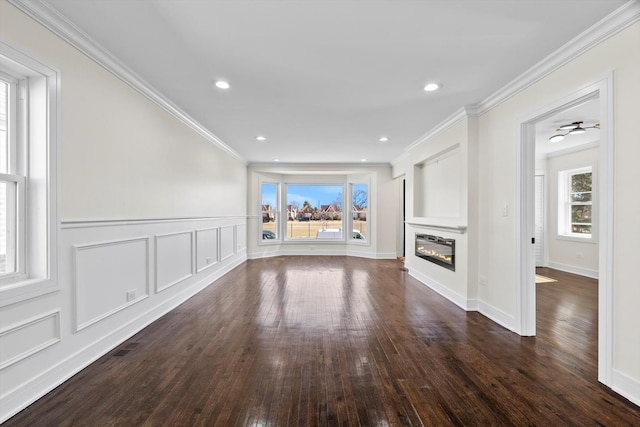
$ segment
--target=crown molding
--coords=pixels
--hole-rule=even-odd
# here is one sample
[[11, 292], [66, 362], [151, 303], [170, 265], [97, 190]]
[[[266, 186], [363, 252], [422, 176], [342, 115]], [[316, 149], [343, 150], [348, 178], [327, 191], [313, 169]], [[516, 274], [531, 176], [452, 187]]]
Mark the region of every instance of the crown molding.
[[246, 165], [247, 161], [238, 153], [226, 144], [219, 138], [168, 99], [161, 93], [119, 60], [110, 52], [62, 15], [44, 0], [7, 0], [14, 6], [32, 18], [57, 35], [147, 98], [161, 107], [214, 145], [236, 158]]
[[620, 32], [640, 19], [640, 0], [631, 0], [607, 16], [552, 53], [515, 79], [493, 94], [486, 98], [476, 105], [477, 114], [483, 114], [545, 77], [592, 48]]
[[459, 109], [435, 127], [408, 146], [403, 151], [410, 151], [424, 142], [436, 135], [444, 131], [456, 123], [465, 118], [469, 116], [468, 114], [468, 110], [472, 111], [476, 110], [472, 107], [468, 106]]
[[[461, 108], [404, 149], [406, 153], [466, 117], [478, 117], [527, 88], [585, 52], [620, 32], [631, 25], [640, 20], [640, 0], [631, 0], [564, 45], [496, 92], [477, 104], [465, 106]], [[402, 154], [391, 162], [393, 164], [401, 160]]]

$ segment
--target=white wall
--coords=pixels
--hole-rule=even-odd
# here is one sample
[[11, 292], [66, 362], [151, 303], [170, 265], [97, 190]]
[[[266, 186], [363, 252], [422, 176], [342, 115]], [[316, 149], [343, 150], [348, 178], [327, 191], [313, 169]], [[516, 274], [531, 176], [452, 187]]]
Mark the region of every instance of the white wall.
[[[348, 255], [379, 259], [392, 259], [398, 256], [396, 245], [397, 240], [396, 227], [399, 220], [397, 207], [400, 202], [399, 186], [391, 177], [391, 167], [384, 165], [330, 165], [254, 164], [248, 167], [248, 191], [247, 195], [248, 217], [248, 258], [258, 258], [285, 255]], [[355, 241], [346, 243], [311, 242], [283, 242], [263, 241], [261, 237], [261, 211], [260, 188], [261, 178], [267, 178], [285, 182], [334, 184], [347, 184], [354, 175], [358, 177], [357, 182], [369, 181], [370, 185], [369, 192], [369, 225], [371, 229], [366, 243]]]
[[[597, 240], [592, 242], [581, 242], [573, 240], [568, 240], [558, 237], [558, 172], [590, 165], [594, 165], [593, 182], [593, 189], [599, 188], [598, 181], [599, 176], [597, 166], [599, 154], [599, 148], [593, 148], [559, 156], [552, 156], [547, 161], [548, 178], [547, 194], [547, 215], [548, 221], [546, 230], [546, 241], [549, 246], [548, 250], [550, 267], [591, 277], [598, 278], [598, 247]], [[598, 206], [596, 201], [593, 206]], [[593, 218], [597, 218], [597, 212]]]
[[0, 4], [0, 40], [59, 71], [61, 91], [60, 118], [60, 213], [58, 235], [58, 288], [55, 292], [11, 304], [0, 304], [0, 422], [59, 384], [73, 374], [246, 259], [246, 166], [241, 160], [209, 141], [172, 115], [3, 0]]

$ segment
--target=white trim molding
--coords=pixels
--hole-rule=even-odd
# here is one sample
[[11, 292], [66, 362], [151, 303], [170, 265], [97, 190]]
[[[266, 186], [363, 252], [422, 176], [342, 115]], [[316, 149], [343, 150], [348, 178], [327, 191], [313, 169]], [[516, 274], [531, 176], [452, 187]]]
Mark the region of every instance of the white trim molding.
[[640, 19], [640, 0], [631, 0], [577, 36], [496, 92], [483, 100], [477, 106], [478, 113], [483, 114], [550, 74], [587, 51], [620, 32]]
[[477, 104], [463, 107], [458, 110], [435, 126], [428, 132], [406, 147], [404, 152], [391, 162], [392, 165], [399, 163], [406, 153], [436, 135], [444, 131], [463, 118], [482, 115], [508, 99], [524, 90], [543, 78], [592, 48], [620, 32], [640, 19], [640, 0], [631, 0], [561, 47], [500, 89]]
[[628, 399], [636, 405], [640, 407], [640, 380], [631, 377], [616, 369], [613, 369], [612, 378], [612, 382], [611, 389]]
[[169, 100], [161, 93], [123, 63], [113, 54], [55, 10], [45, 0], [9, 0], [9, 2], [86, 55], [98, 64], [175, 117], [210, 142], [241, 161], [246, 165], [247, 161], [239, 154], [206, 128]]
[[453, 291], [449, 288], [423, 274], [415, 269], [409, 266], [409, 275], [447, 299], [466, 311], [478, 311], [478, 301], [475, 299], [469, 299]]
[[[0, 330], [0, 347], [9, 348], [14, 347], [10, 342], [6, 342], [12, 334], [18, 334], [23, 333], [32, 326], [32, 328], [47, 321], [53, 321], [53, 328], [49, 331], [52, 334], [48, 338], [39, 342], [33, 342], [30, 347], [13, 356], [6, 359], [0, 358], [0, 371], [12, 365], [61, 341], [60, 334], [60, 308], [25, 320], [19, 323]], [[29, 334], [31, 339], [37, 338], [34, 333]]]
[[[150, 285], [149, 274], [149, 237], [143, 236], [103, 242], [96, 242], [88, 244], [76, 245], [72, 245], [73, 253], [73, 278], [74, 288], [73, 299], [75, 308], [74, 312], [75, 322], [75, 331], [78, 332], [88, 327], [112, 316], [124, 310], [130, 306], [148, 298]], [[86, 277], [81, 273], [83, 265], [81, 261], [81, 253], [108, 248], [120, 247], [114, 253], [122, 253], [123, 250], [122, 245], [132, 245], [142, 242], [144, 249], [142, 256], [144, 264], [139, 267], [143, 270], [141, 286], [145, 293], [129, 301], [124, 301], [86, 320], [81, 319], [80, 309], [87, 303], [81, 300], [81, 289], [83, 282], [83, 277], [89, 283], [93, 283], [97, 279], [93, 272], [87, 272]], [[125, 279], [130, 272], [117, 269], [118, 273], [122, 274], [121, 281]], [[107, 260], [104, 260], [104, 269], [110, 269], [106, 264]]]

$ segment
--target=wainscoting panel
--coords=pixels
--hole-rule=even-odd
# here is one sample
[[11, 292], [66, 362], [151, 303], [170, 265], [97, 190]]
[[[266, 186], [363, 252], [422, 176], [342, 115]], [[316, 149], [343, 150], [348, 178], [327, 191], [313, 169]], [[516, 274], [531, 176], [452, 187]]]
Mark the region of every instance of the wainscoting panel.
[[0, 370], [1, 370], [59, 342], [60, 340], [60, 311], [56, 310], [27, 320], [4, 329], [0, 330]]
[[236, 227], [236, 253], [242, 252], [242, 251], [246, 250], [247, 245], [246, 230], [246, 225], [244, 224], [238, 224]]
[[80, 330], [123, 309], [128, 306], [148, 296], [149, 286], [148, 264], [149, 260], [149, 239], [145, 237], [114, 241], [74, 246], [75, 274], [75, 282], [76, 330]]
[[0, 313], [0, 424], [96, 360], [145, 327], [210, 285], [215, 287], [215, 281], [247, 260], [245, 251], [236, 253], [236, 226], [246, 229], [246, 216], [232, 217], [148, 219], [80, 220], [62, 222], [59, 232], [58, 264], [60, 292], [43, 295], [2, 309]]
[[196, 230], [196, 272], [199, 273], [208, 268], [209, 268], [218, 263], [218, 236], [219, 232], [218, 228], [211, 228], [209, 229], [200, 229]]
[[156, 236], [156, 289], [158, 293], [185, 280], [193, 275], [193, 233], [190, 231], [160, 235]]
[[223, 261], [233, 256], [235, 252], [235, 226], [225, 226], [220, 228], [221, 235], [220, 256], [220, 260]]

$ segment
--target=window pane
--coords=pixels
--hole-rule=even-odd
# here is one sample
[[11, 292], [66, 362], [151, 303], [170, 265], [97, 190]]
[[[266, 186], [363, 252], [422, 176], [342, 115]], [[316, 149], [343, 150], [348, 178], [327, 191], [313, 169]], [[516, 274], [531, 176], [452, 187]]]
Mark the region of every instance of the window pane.
[[573, 233], [584, 233], [588, 234], [591, 233], [591, 223], [592, 219], [591, 215], [592, 207], [589, 205], [575, 205], [571, 207], [571, 227]]
[[278, 187], [277, 184], [263, 183], [261, 186], [261, 196], [262, 204], [261, 202], [262, 225], [262, 240], [272, 240], [277, 238], [277, 191]]
[[0, 80], [0, 173], [8, 173], [8, 158], [9, 136], [9, 85], [4, 81]]
[[362, 240], [366, 239], [367, 233], [368, 194], [368, 185], [364, 184], [354, 184], [352, 187], [352, 209], [353, 231], [352, 239]]
[[591, 234], [591, 225], [579, 224], [572, 224], [572, 231], [573, 233], [586, 234]]
[[11, 182], [4, 182], [0, 181], [0, 274], [6, 274], [16, 272], [16, 249], [15, 238], [16, 234], [15, 225], [15, 214], [16, 198], [15, 183]]
[[592, 172], [584, 172], [586, 173], [573, 174], [571, 177], [571, 193], [589, 192], [593, 191], [592, 190]]
[[311, 185], [287, 184], [287, 194], [288, 216], [286, 235], [288, 239], [343, 239], [342, 185]]
[[572, 193], [570, 194], [571, 200], [571, 202], [591, 202], [592, 200], [592, 193], [588, 192], [582, 192], [580, 193]]

